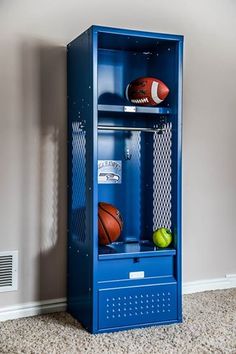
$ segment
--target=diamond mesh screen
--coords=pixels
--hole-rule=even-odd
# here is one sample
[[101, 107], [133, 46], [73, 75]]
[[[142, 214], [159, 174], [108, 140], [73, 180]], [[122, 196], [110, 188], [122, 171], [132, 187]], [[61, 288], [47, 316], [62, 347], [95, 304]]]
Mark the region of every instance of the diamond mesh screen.
[[154, 133], [153, 142], [153, 228], [154, 230], [160, 227], [164, 227], [171, 228], [171, 162], [172, 130], [172, 123], [167, 123], [165, 129], [162, 134]]
[[85, 195], [86, 181], [85, 167], [86, 161], [86, 134], [84, 130], [80, 129], [80, 122], [73, 122], [72, 125], [72, 234], [75, 241], [84, 242], [85, 240], [86, 208], [85, 210], [86, 200], [86, 193]]

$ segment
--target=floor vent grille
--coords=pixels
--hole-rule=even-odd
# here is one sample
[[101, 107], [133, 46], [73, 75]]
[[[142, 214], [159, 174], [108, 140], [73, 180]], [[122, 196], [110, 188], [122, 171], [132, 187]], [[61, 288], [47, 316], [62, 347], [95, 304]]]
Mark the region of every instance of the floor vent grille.
[[0, 252], [0, 292], [4, 292], [17, 290], [18, 268], [18, 251], [10, 251], [8, 252]]

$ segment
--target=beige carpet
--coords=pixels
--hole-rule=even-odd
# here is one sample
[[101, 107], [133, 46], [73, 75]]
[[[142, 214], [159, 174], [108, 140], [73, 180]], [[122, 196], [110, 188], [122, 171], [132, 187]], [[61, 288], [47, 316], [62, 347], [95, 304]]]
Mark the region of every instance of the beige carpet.
[[236, 289], [227, 290], [207, 292], [189, 295], [184, 296], [184, 323], [179, 325], [174, 325], [159, 327], [152, 327], [144, 329], [132, 330], [108, 334], [92, 335], [83, 330], [78, 322], [73, 319], [70, 315], [63, 313], [45, 315], [23, 319], [4, 322], [0, 323], [0, 354], [7, 353], [13, 354], [16, 353], [58, 354], [93, 353], [106, 354], [121, 353], [139, 354], [154, 353], [195, 353], [199, 354], [206, 353], [236, 353]]

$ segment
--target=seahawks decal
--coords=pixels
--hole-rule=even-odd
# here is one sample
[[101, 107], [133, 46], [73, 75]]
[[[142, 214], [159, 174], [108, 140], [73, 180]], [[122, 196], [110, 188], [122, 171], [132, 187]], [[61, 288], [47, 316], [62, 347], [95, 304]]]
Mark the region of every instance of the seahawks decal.
[[122, 161], [118, 160], [98, 160], [98, 183], [101, 184], [119, 184], [123, 181], [121, 181], [122, 177]]

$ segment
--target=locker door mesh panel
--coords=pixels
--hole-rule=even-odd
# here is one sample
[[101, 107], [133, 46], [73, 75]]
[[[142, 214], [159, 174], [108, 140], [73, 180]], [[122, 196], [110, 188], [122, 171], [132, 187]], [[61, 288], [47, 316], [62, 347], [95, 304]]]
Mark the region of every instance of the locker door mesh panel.
[[164, 227], [171, 228], [171, 163], [172, 131], [172, 123], [167, 123], [165, 129], [165, 130], [162, 134], [154, 133], [153, 142], [153, 230], [154, 230], [160, 227]]
[[85, 236], [86, 214], [85, 210], [86, 198], [85, 191], [86, 193], [86, 177], [85, 173], [86, 155], [85, 153], [86, 135], [85, 131], [81, 130], [79, 126], [80, 122], [73, 122], [72, 125], [72, 222], [71, 226], [72, 228], [72, 236], [74, 241], [81, 242], [85, 242]]
[[177, 319], [177, 307], [176, 284], [171, 284], [167, 285], [153, 285], [138, 287], [132, 287], [102, 290], [99, 291], [99, 328], [121, 327], [138, 324], [151, 323], [174, 320]]

